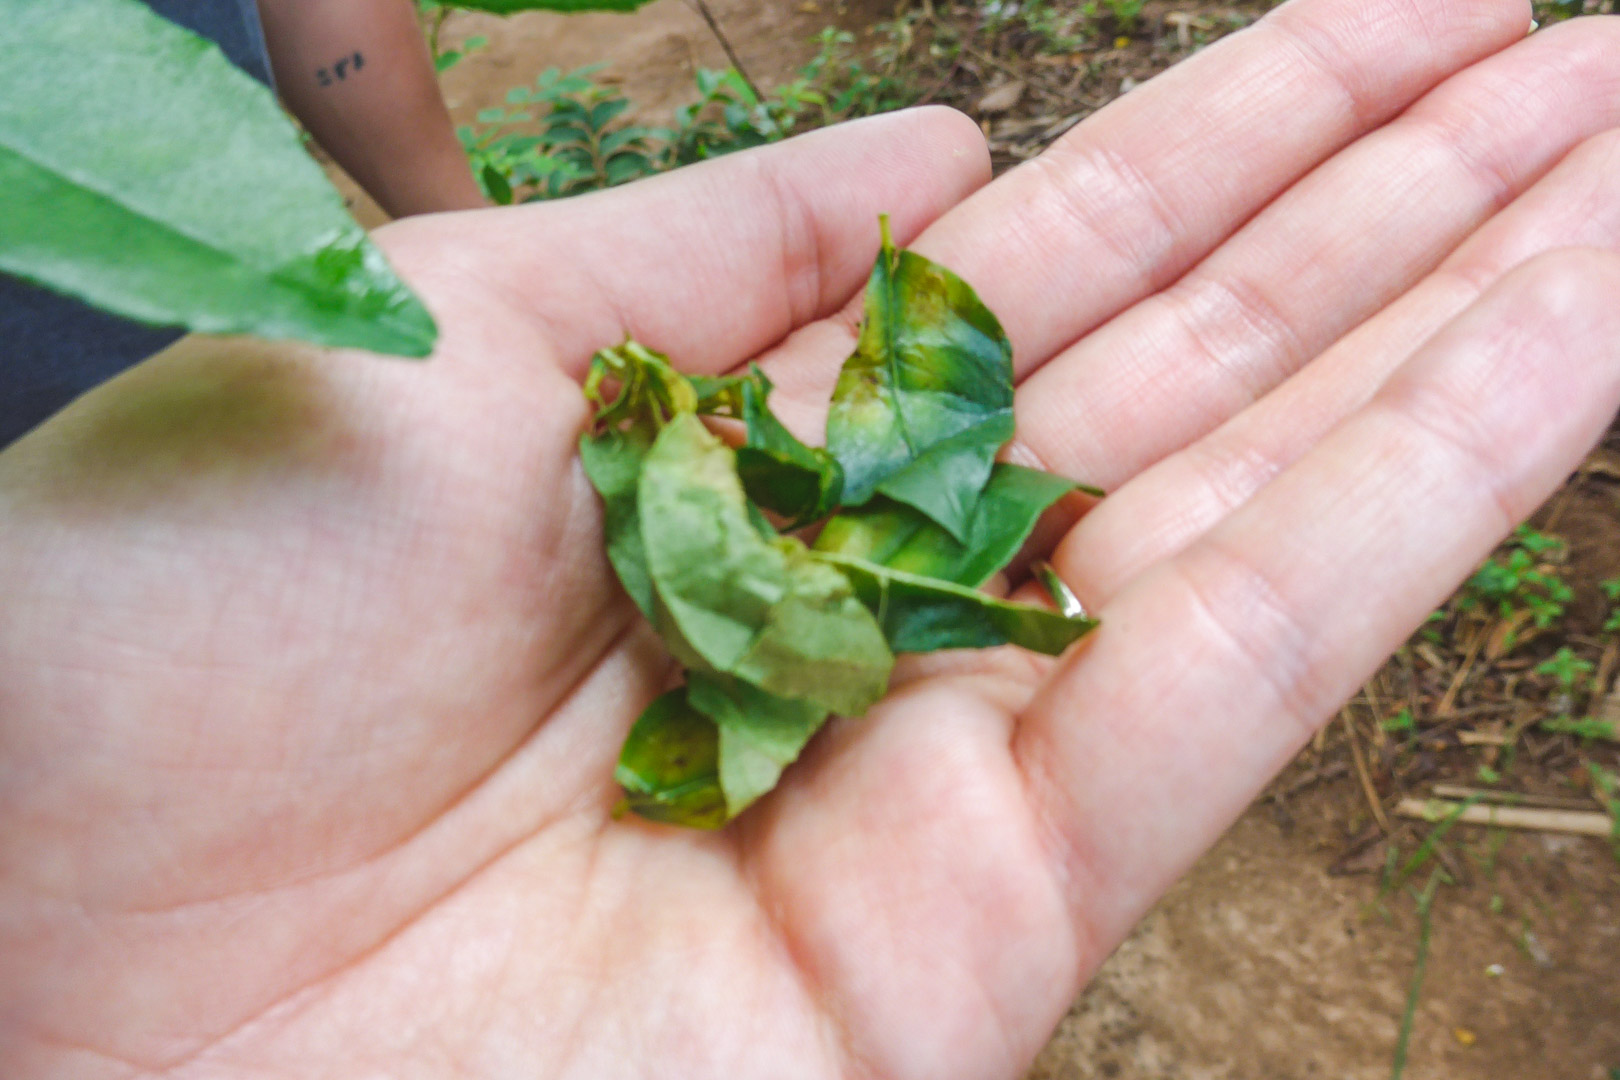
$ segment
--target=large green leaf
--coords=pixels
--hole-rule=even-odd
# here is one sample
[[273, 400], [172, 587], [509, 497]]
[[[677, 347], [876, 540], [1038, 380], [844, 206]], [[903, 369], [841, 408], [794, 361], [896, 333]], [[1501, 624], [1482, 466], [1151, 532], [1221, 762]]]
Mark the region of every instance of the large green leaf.
[[161, 18], [137, 0], [11, 0], [0, 19], [0, 269], [138, 320], [214, 333], [248, 333], [424, 357], [436, 339], [433, 321], [353, 220], [267, 89], [231, 65], [213, 45]]
[[638, 9], [652, 0], [442, 0], [441, 6], [488, 12], [503, 15], [532, 10], [540, 10], [570, 13], [598, 11], [615, 12], [630, 12]]
[[999, 600], [969, 588], [880, 566], [847, 556], [820, 554], [816, 555], [848, 576], [862, 602], [877, 615], [893, 652], [929, 652], [946, 649], [979, 649], [1011, 644], [1055, 657], [1098, 624], [1095, 620], [1080, 615], [1070, 616], [1045, 608]]
[[732, 451], [706, 429], [696, 415], [683, 413], [664, 426], [643, 462], [639, 484], [639, 508], [646, 563], [661, 608], [654, 622], [687, 666], [697, 666], [678, 647], [683, 642], [696, 652], [703, 664], [780, 696], [797, 698], [841, 714], [858, 715], [883, 695], [893, 660], [876, 621], [855, 597], [846, 577], [816, 559], [793, 537], [765, 538], [750, 515]]
[[846, 362], [835, 388], [827, 425], [827, 446], [845, 470], [843, 504], [860, 505], [879, 492], [921, 510], [959, 540], [964, 540], [974, 505], [987, 481], [996, 452], [1014, 433], [1011, 345], [996, 318], [963, 280], [948, 270], [912, 252], [894, 250], [885, 219], [882, 248], [866, 291], [865, 319], [856, 351]]
[[719, 731], [718, 776], [730, 816], [735, 816], [777, 785], [783, 769], [794, 761], [829, 716], [828, 710], [810, 703], [772, 695], [733, 677], [694, 670], [688, 674], [688, 704], [714, 721]]
[[622, 749], [614, 777], [625, 791], [627, 808], [650, 820], [699, 828], [716, 829], [729, 820], [726, 798], [721, 788], [719, 771], [720, 735], [714, 722], [688, 704], [685, 689], [676, 689], [656, 698], [637, 720]]
[[959, 541], [935, 522], [911, 507], [878, 496], [864, 507], [847, 509], [828, 522], [815, 542], [815, 550], [850, 556], [891, 568], [975, 588], [985, 583], [1015, 556], [1046, 510], [1078, 485], [1056, 475], [1007, 464], [997, 464], [971, 516], [965, 542]]

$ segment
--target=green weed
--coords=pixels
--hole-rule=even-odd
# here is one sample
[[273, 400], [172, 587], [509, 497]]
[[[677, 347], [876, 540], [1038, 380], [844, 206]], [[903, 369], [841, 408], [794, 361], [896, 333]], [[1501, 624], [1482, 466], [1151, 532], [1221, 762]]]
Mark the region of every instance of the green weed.
[[426, 39], [430, 55], [436, 72], [441, 74], [488, 45], [488, 38], [480, 34], [470, 37], [459, 48], [447, 49], [443, 47], [441, 39], [444, 26], [452, 11], [452, 7], [429, 0], [416, 0], [418, 19]]
[[1414, 733], [1416, 726], [1415, 719], [1410, 709], [1403, 709], [1394, 716], [1385, 719], [1381, 722], [1381, 726], [1386, 732], [1404, 734]]
[[1469, 578], [1458, 595], [1455, 610], [1464, 611], [1485, 607], [1505, 619], [1512, 619], [1519, 611], [1527, 611], [1536, 628], [1547, 629], [1561, 619], [1574, 593], [1544, 557], [1563, 548], [1563, 541], [1520, 525], [1499, 555], [1489, 560]]
[[1555, 677], [1560, 687], [1567, 692], [1574, 692], [1577, 683], [1594, 670], [1594, 663], [1576, 655], [1567, 644], [1557, 650], [1553, 656], [1539, 664], [1534, 669], [1536, 673]]
[[1386, 867], [1384, 882], [1380, 890], [1380, 898], [1388, 895], [1402, 885], [1434, 856], [1436, 850], [1449, 832], [1466, 811], [1480, 801], [1481, 795], [1472, 795], [1453, 808], [1433, 828], [1410, 857], [1395, 871], [1393, 858]]
[[1041, 51], [1050, 54], [1074, 53], [1095, 42], [1116, 35], [1128, 35], [1134, 33], [1146, 0], [1086, 0], [1081, 4], [1065, 3], [1056, 0], [982, 0], [978, 8], [986, 35], [993, 39], [1008, 31], [1018, 31], [1033, 38]]
[[541, 73], [532, 86], [515, 88], [507, 94], [507, 105], [525, 107], [512, 110], [497, 107], [479, 112], [476, 125], [460, 127], [459, 134], [474, 171], [490, 200], [500, 204], [561, 197], [620, 184], [663, 169], [666, 152], [658, 130], [628, 123], [621, 118], [632, 103], [614, 88], [599, 84], [593, 77], [600, 67], [592, 66], [565, 75], [553, 67]]
[[490, 200], [503, 204], [564, 197], [616, 185], [679, 166], [778, 141], [798, 131], [905, 106], [915, 100], [915, 91], [891, 73], [880, 55], [870, 65], [855, 56], [853, 35], [829, 27], [818, 36], [818, 52], [793, 79], [762, 98], [736, 68], [696, 72], [697, 98], [676, 110], [671, 128], [630, 123], [626, 115], [632, 104], [619, 89], [598, 80], [599, 64], [564, 74], [554, 67], [542, 73], [532, 85], [509, 91], [506, 108], [486, 109], [458, 132], [475, 172]]
[[1603, 740], [1620, 742], [1620, 735], [1613, 721], [1590, 718], [1555, 717], [1541, 722], [1538, 726], [1546, 732], [1570, 734], [1587, 741]]
[[1415, 1026], [1416, 1009], [1424, 981], [1432, 934], [1432, 906], [1439, 884], [1450, 879], [1437, 867], [1431, 874], [1421, 893], [1414, 893], [1419, 921], [1419, 936], [1412, 978], [1403, 1011], [1392, 1063], [1391, 1080], [1401, 1080], [1405, 1070], [1411, 1037]]

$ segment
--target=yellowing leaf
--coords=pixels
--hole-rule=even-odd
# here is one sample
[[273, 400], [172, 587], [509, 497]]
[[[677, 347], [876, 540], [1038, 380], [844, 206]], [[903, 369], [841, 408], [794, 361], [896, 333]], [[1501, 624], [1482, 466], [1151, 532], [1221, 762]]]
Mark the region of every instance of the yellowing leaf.
[[893, 660], [877, 625], [842, 575], [814, 559], [792, 538], [765, 539], [750, 516], [732, 451], [710, 433], [695, 415], [682, 415], [664, 427], [644, 461], [639, 484], [640, 520], [648, 567], [661, 609], [655, 625], [696, 652], [704, 664], [775, 694], [796, 697], [845, 715], [858, 715], [883, 695]]
[[1044, 512], [1078, 485], [1061, 477], [1012, 465], [996, 464], [969, 521], [964, 541], [959, 541], [918, 510], [880, 497], [862, 507], [845, 510], [828, 522], [814, 544], [816, 551], [844, 555], [907, 572], [976, 589], [1009, 563], [1027, 539]]
[[844, 556], [816, 555], [848, 576], [863, 603], [878, 616], [891, 649], [896, 653], [988, 648], [1011, 644], [1048, 655], [1058, 655], [1098, 624], [1085, 616], [1068, 616], [1046, 608], [1000, 600], [969, 588], [884, 567]]
[[730, 816], [735, 816], [776, 785], [783, 769], [793, 762], [829, 716], [828, 710], [806, 702], [769, 694], [736, 678], [693, 670], [688, 676], [688, 703], [714, 721], [719, 731], [719, 776]]
[[614, 777], [625, 791], [627, 806], [638, 815], [652, 820], [705, 829], [719, 828], [730, 818], [719, 780], [719, 732], [713, 721], [687, 704], [685, 689], [675, 689], [654, 700], [636, 722], [623, 747]]
[[998, 321], [967, 284], [950, 271], [912, 252], [895, 250], [884, 222], [884, 245], [867, 287], [865, 320], [855, 353], [846, 361], [833, 396], [827, 426], [827, 447], [844, 469], [844, 505], [860, 505], [879, 492], [925, 513], [959, 541], [965, 540], [973, 508], [988, 479], [996, 452], [1014, 433], [1011, 346]]

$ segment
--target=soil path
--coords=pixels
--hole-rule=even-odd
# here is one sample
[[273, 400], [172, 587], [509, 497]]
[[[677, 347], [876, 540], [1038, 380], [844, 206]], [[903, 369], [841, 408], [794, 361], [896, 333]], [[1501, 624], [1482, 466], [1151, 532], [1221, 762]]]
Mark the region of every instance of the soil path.
[[[491, 44], [448, 72], [443, 81], [447, 101], [458, 122], [469, 122], [478, 109], [501, 103], [508, 88], [530, 82], [546, 66], [569, 70], [588, 65], [605, 64], [601, 78], [620, 85], [643, 121], [664, 121], [675, 106], [693, 97], [693, 74], [698, 67], [726, 68], [724, 51], [694, 9], [682, 0], [657, 0], [633, 14], [587, 14], [571, 16], [533, 13], [514, 18], [469, 14], [454, 17], [448, 40], [460, 41], [477, 34], [487, 37]], [[709, 6], [745, 66], [763, 88], [785, 80], [815, 53], [812, 37], [828, 24], [862, 31], [894, 5], [883, 0], [798, 0], [792, 3], [745, 0], [710, 0]]]
[[[1387, 1078], [1419, 942], [1414, 906], [1404, 890], [1380, 899], [1375, 876], [1329, 877], [1328, 867], [1346, 845], [1345, 822], [1355, 822], [1361, 795], [1353, 781], [1340, 777], [1292, 799], [1260, 802], [1163, 902], [1104, 968], [1031, 1072], [1030, 1080], [1250, 1078]], [[1467, 883], [1442, 891], [1435, 907], [1428, 972], [1417, 1010], [1407, 1080], [1501, 1080], [1532, 1076], [1607, 1080], [1620, 1074], [1620, 875], [1602, 841], [1476, 835], [1463, 838], [1457, 870]], [[455, 16], [446, 31], [446, 44], [481, 33], [491, 44], [445, 76], [446, 95], [460, 123], [550, 65], [566, 69], [603, 62], [645, 119], [656, 123], [691, 95], [693, 69], [725, 66], [724, 54], [696, 14], [681, 0], [658, 0], [633, 16]], [[861, 33], [893, 6], [886, 1], [712, 0], [712, 6], [756, 80], [768, 86], [786, 80], [815, 52], [811, 37], [829, 23]], [[1595, 528], [1612, 538], [1620, 515], [1619, 500]], [[376, 210], [360, 206], [363, 219], [381, 220]], [[1188, 12], [1217, 6], [1187, 2]]]

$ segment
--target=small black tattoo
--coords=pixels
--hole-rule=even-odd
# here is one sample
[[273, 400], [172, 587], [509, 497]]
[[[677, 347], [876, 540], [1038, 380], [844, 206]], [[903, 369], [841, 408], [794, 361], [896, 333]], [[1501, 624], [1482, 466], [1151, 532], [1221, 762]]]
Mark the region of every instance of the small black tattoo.
[[350, 55], [342, 58], [331, 65], [317, 69], [316, 74], [318, 84], [323, 87], [328, 87], [339, 81], [344, 81], [353, 74], [359, 72], [365, 65], [363, 53], [356, 51]]

